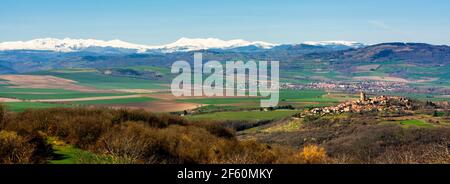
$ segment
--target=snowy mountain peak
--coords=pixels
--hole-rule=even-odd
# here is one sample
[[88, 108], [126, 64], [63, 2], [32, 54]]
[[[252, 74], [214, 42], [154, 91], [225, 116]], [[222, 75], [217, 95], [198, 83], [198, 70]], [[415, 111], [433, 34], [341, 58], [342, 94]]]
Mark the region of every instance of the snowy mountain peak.
[[259, 41], [252, 42], [240, 39], [229, 40], [227, 41], [215, 38], [193, 38], [195, 39], [187, 38], [183, 37], [175, 42], [165, 45], [162, 46], [163, 49], [174, 50], [181, 50], [190, 51], [195, 50], [214, 49], [219, 48], [223, 49], [241, 47], [253, 45], [258, 47], [265, 48], [271, 48], [277, 45], [275, 44]]
[[76, 39], [66, 38], [62, 39], [48, 38], [39, 38], [41, 39], [36, 39], [28, 41], [24, 41], [6, 42], [0, 43], [0, 50], [45, 50], [61, 52], [67, 52], [82, 51], [82, 50], [94, 47], [109, 47], [123, 49], [128, 49], [135, 50], [139, 52], [144, 52], [149, 48], [148, 46], [135, 44], [130, 43], [119, 40], [114, 40], [108, 41], [89, 39]]
[[352, 41], [306, 41], [308, 42], [303, 42], [303, 44], [317, 46], [334, 47], [343, 47], [360, 48], [365, 46], [365, 45], [361, 43]]

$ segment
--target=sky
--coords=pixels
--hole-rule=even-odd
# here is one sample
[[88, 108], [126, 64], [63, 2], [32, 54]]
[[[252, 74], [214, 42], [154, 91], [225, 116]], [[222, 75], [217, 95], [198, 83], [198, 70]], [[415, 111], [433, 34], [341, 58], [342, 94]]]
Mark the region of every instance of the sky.
[[342, 40], [351, 41], [356, 41], [368, 44], [397, 41], [402, 42], [418, 42], [450, 45], [450, 1], [446, 0], [268, 0], [230, 0], [224, 1], [202, 0], [170, 0], [158, 1], [136, 0], [0, 0], [0, 42], [9, 41], [27, 40], [50, 37], [55, 38], [99, 39], [104, 40], [118, 39], [139, 44], [158, 45], [173, 42], [182, 37], [197, 38], [243, 39], [251, 41], [265, 41], [275, 43], [298, 43], [306, 41]]

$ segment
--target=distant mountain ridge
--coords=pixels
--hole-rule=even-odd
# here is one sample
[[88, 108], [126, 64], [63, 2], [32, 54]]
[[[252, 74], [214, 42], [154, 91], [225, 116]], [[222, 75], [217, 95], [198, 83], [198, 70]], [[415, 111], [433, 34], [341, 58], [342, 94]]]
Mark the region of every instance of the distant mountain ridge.
[[337, 60], [349, 62], [354, 61], [376, 62], [383, 61], [407, 61], [410, 63], [424, 64], [428, 65], [432, 64], [437, 65], [448, 65], [450, 62], [450, 46], [444, 45], [434, 45], [422, 43], [409, 43], [394, 42], [390, 43], [383, 43], [360, 48], [358, 49], [352, 49], [333, 52], [321, 53], [312, 53], [304, 57], [309, 59], [318, 58], [328, 60]]
[[131, 43], [119, 40], [113, 40], [107, 41], [91, 39], [74, 39], [68, 38], [62, 39], [46, 38], [23, 41], [6, 42], [0, 43], [0, 51], [15, 50], [35, 50], [61, 52], [82, 52], [115, 53], [151, 53], [158, 52], [162, 53], [183, 52], [202, 50], [218, 49], [222, 50], [247, 51], [265, 50], [284, 45], [288, 45], [292, 46], [299, 45], [308, 45], [322, 47], [339, 50], [364, 47], [365, 45], [357, 42], [339, 41], [306, 42], [299, 44], [276, 44], [260, 41], [248, 41], [240, 39], [228, 40], [223, 40], [215, 38], [197, 38], [193, 39], [189, 38], [182, 38], [172, 43], [158, 46], [154, 46]]

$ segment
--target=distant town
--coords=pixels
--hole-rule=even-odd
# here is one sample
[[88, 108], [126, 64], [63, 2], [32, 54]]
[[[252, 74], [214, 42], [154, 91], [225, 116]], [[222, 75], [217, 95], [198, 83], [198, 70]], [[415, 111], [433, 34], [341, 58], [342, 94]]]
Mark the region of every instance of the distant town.
[[282, 89], [291, 89], [295, 90], [304, 89], [315, 89], [334, 90], [352, 93], [357, 93], [361, 91], [364, 91], [368, 93], [384, 93], [389, 92], [396, 93], [410, 93], [433, 94], [442, 94], [446, 95], [450, 94], [450, 88], [434, 87], [429, 87], [423, 88], [417, 87], [413, 87], [403, 82], [374, 81], [353, 81], [349, 82], [341, 81], [324, 81], [322, 82], [313, 82], [305, 84], [282, 83], [280, 87]]

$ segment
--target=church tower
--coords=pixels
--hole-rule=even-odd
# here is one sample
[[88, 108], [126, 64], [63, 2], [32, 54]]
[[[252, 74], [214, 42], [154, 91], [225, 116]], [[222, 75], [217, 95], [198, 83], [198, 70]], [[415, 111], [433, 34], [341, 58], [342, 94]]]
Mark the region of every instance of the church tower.
[[365, 102], [367, 100], [366, 95], [362, 90], [360, 93], [360, 100], [361, 102]]

